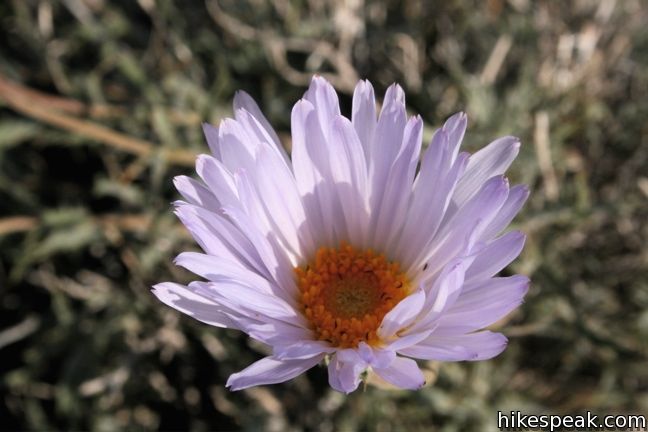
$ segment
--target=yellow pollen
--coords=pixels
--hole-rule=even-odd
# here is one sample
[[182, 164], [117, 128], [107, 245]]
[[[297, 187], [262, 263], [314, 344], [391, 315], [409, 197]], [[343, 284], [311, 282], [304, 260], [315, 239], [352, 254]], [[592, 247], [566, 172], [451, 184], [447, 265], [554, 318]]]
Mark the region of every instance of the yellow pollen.
[[295, 267], [300, 295], [300, 303], [304, 314], [310, 322], [313, 330], [319, 339], [326, 341], [336, 347], [347, 348], [356, 347], [363, 341], [374, 346], [380, 343], [377, 330], [385, 315], [411, 291], [409, 281], [397, 262], [390, 262], [381, 254], [376, 254], [370, 249], [360, 251], [344, 242], [338, 249], [321, 247], [317, 252], [314, 260], [303, 267]]

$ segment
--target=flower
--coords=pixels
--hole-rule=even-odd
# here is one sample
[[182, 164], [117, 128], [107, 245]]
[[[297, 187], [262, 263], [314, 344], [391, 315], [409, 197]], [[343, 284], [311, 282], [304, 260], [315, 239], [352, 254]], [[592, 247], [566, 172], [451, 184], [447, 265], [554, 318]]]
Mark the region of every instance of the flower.
[[420, 115], [407, 119], [404, 92], [397, 84], [388, 88], [378, 116], [372, 84], [361, 80], [354, 90], [351, 120], [341, 115], [336, 91], [325, 79], [315, 76], [304, 98], [291, 110], [292, 153], [289, 159], [273, 129], [250, 96], [239, 91], [234, 98], [234, 119], [224, 119], [218, 127], [203, 125], [212, 155], [199, 155], [196, 167], [202, 183], [185, 176], [175, 177], [175, 185], [185, 200], [176, 202], [176, 214], [206, 253], [184, 252], [177, 257], [176, 263], [207, 280], [193, 282], [186, 286], [171, 282], [154, 285], [153, 293], [164, 303], [210, 325], [238, 329], [272, 348], [271, 355], [230, 376], [227, 386], [234, 390], [289, 380], [327, 359], [330, 386], [346, 394], [358, 388], [362, 373], [369, 369], [399, 388], [418, 389], [425, 379], [414, 358], [445, 361], [486, 360], [504, 351], [508, 340], [502, 334], [483, 330], [515, 309], [522, 301], [530, 282], [525, 276], [494, 277], [522, 252], [525, 236], [517, 231], [501, 234], [525, 202], [529, 190], [523, 185], [510, 187], [503, 174], [519, 152], [518, 138], [501, 137], [473, 155], [458, 152], [468, 122], [465, 113], [454, 114], [434, 135], [420, 162], [423, 123]]

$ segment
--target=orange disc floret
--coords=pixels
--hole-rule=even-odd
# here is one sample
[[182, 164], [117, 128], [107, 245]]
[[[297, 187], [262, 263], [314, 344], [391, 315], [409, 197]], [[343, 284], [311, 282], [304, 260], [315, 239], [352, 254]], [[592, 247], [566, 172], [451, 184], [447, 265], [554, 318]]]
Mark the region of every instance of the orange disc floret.
[[295, 268], [300, 294], [300, 303], [304, 314], [310, 322], [313, 330], [320, 340], [325, 340], [335, 347], [346, 348], [356, 347], [363, 341], [374, 346], [380, 343], [377, 330], [384, 316], [411, 291], [409, 281], [397, 262], [390, 262], [381, 254], [377, 254], [370, 249], [359, 250], [344, 242], [338, 249], [323, 247], [318, 250], [313, 261], [302, 267]]

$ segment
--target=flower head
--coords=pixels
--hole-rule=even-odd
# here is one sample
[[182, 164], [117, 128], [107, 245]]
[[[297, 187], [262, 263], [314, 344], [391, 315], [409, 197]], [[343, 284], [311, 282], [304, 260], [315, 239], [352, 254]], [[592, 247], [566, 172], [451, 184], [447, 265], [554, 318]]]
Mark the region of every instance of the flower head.
[[212, 155], [201, 155], [196, 163], [201, 182], [180, 175], [174, 182], [185, 200], [176, 202], [176, 214], [206, 253], [184, 252], [175, 262], [207, 280], [188, 284], [160, 283], [152, 290], [161, 301], [210, 325], [238, 329], [272, 348], [272, 354], [230, 377], [227, 384], [232, 390], [289, 380], [328, 358], [329, 383], [337, 390], [349, 393], [357, 388], [363, 371], [370, 369], [385, 380], [401, 388], [416, 389], [424, 385], [424, 377], [413, 358], [445, 361], [486, 360], [504, 351], [508, 339], [501, 334], [483, 330], [519, 306], [529, 286], [525, 276], [495, 277], [521, 252], [525, 238], [519, 231], [501, 234], [529, 196], [526, 186], [510, 187], [503, 174], [519, 151], [519, 140], [511, 136], [498, 139], [472, 155], [458, 152], [468, 122], [463, 112], [453, 116], [434, 135], [420, 162], [423, 122], [419, 116], [407, 118], [404, 93], [397, 84], [388, 88], [379, 114], [370, 82], [361, 80], [354, 91], [351, 121], [340, 114], [336, 92], [326, 80], [315, 76], [304, 98], [292, 108], [292, 157], [286, 155], [276, 134], [251, 97], [240, 91], [234, 98], [234, 119], [223, 120], [219, 127], [203, 126]]

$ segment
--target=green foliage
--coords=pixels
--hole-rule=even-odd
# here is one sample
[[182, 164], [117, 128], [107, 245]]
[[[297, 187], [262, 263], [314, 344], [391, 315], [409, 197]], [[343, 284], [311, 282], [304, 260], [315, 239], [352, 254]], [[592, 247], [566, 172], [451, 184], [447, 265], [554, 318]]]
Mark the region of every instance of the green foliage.
[[[497, 411], [519, 410], [529, 413], [648, 413], [648, 174], [648, 43], [646, 3], [638, 1], [419, 1], [233, 1], [122, 0], [0, 1], [0, 76], [61, 99], [40, 99], [20, 109], [0, 86], [0, 354], [2, 361], [0, 412], [3, 429], [55, 430], [60, 429], [325, 430], [496, 430]], [[329, 389], [324, 367], [284, 384], [232, 393], [223, 388], [228, 376], [267, 352], [237, 332], [208, 327], [162, 305], [150, 293], [150, 286], [161, 281], [188, 282], [192, 276], [171, 264], [177, 252], [198, 248], [173, 216], [170, 203], [177, 198], [170, 179], [193, 170], [164, 151], [207, 152], [199, 123], [229, 116], [231, 100], [237, 88], [251, 92], [289, 147], [289, 113], [313, 73], [325, 74], [340, 89], [342, 105], [348, 112], [352, 87], [357, 78], [370, 78], [379, 93], [396, 80], [406, 88], [409, 109], [426, 120], [425, 138], [452, 113], [464, 109], [471, 119], [465, 145], [470, 151], [503, 134], [520, 135], [524, 146], [510, 173], [512, 183], [529, 183], [533, 194], [515, 226], [528, 234], [527, 247], [510, 271], [528, 274], [534, 283], [524, 305], [500, 325], [511, 341], [506, 352], [491, 362], [440, 364], [436, 381], [417, 393], [386, 390], [372, 385], [347, 397]], [[50, 110], [153, 144], [150, 154], [124, 149], [78, 125], [65, 126], [38, 115], [39, 110]], [[439, 365], [427, 365], [432, 378]]]

